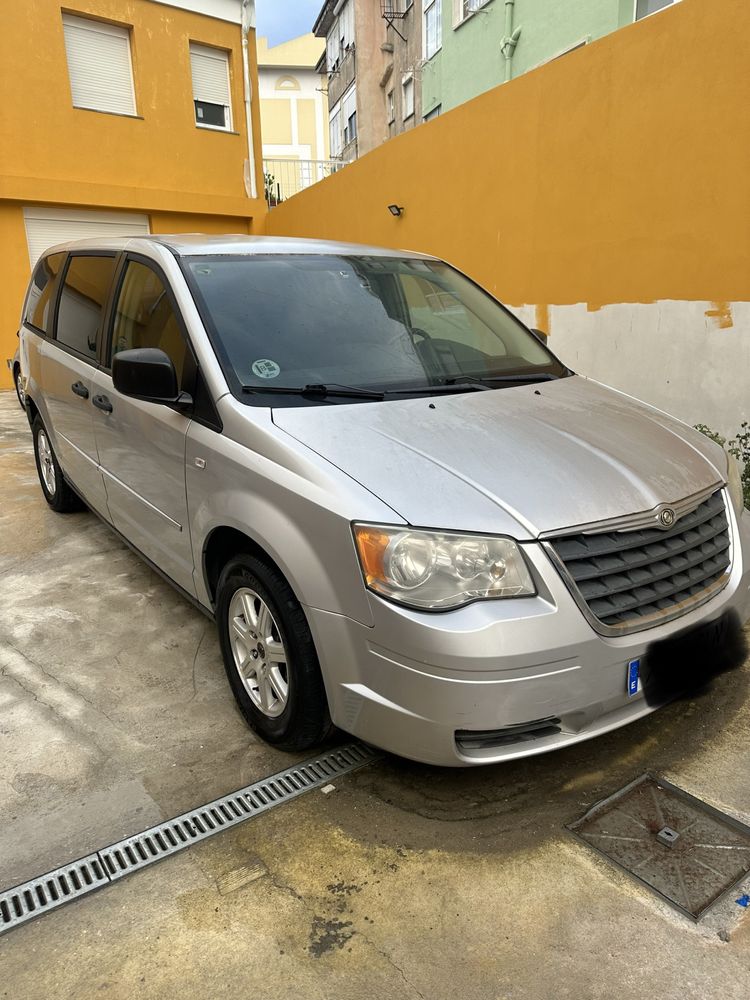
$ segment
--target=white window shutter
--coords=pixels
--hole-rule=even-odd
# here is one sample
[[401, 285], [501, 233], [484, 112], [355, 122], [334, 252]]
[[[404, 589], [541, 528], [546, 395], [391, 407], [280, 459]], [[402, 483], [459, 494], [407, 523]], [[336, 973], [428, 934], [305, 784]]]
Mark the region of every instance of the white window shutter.
[[77, 107], [135, 116], [136, 111], [131, 62], [129, 31], [125, 28], [86, 18], [63, 14], [63, 27], [73, 105]]
[[225, 51], [191, 43], [190, 50], [194, 100], [230, 107], [230, 96], [228, 62], [228, 57]]
[[356, 101], [356, 85], [353, 85], [342, 98], [341, 105], [345, 124], [349, 119], [357, 110]]

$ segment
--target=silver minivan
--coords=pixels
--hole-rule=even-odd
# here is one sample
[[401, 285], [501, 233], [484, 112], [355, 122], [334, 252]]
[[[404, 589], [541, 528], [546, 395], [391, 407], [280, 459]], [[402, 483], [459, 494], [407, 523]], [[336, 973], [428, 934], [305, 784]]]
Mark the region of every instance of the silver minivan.
[[739, 467], [720, 447], [676, 419], [571, 371], [544, 342], [469, 278], [435, 257], [357, 245], [255, 237], [162, 236], [75, 242], [53, 248], [37, 263], [24, 306], [20, 337], [23, 388], [42, 490], [51, 508], [62, 513], [86, 505], [216, 623], [229, 684], [250, 727], [281, 749], [302, 750], [324, 741], [334, 726], [404, 757], [444, 765], [471, 765], [533, 754], [576, 743], [636, 720], [671, 698], [700, 688], [744, 658], [741, 624], [750, 616], [750, 512], [744, 509]]

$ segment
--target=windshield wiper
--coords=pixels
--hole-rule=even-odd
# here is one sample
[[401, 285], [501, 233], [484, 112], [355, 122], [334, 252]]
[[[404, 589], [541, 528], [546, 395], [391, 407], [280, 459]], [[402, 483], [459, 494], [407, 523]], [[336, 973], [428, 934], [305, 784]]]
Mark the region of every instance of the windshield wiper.
[[345, 398], [359, 398], [375, 400], [384, 400], [384, 393], [379, 391], [333, 384], [329, 385], [321, 384], [307, 384], [298, 387], [242, 385], [242, 391], [249, 393], [267, 393], [305, 396], [312, 398], [340, 397]]
[[549, 373], [521, 373], [517, 374], [506, 374], [482, 377], [467, 375], [461, 375], [445, 379], [443, 385], [457, 385], [463, 383], [474, 383], [489, 387], [494, 384], [501, 383], [529, 383], [556, 380], [562, 376]]

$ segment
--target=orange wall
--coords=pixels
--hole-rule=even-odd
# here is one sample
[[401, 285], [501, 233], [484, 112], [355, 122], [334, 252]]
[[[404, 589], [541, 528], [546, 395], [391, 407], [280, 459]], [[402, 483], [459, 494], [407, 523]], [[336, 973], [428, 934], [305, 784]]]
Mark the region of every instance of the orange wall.
[[[145, 0], [78, 0], [64, 9], [131, 27], [131, 47], [138, 119], [72, 107], [59, 0], [25, 0], [11, 5], [0, 32], [0, 60], [3, 82], [3, 99], [0, 114], [0, 198], [145, 210], [158, 206], [164, 210], [251, 216], [263, 214], [258, 108], [253, 107], [257, 166], [261, 199], [254, 202], [246, 198], [242, 171], [247, 152], [242, 74], [241, 30], [240, 26]], [[189, 49], [191, 39], [230, 50], [234, 134], [195, 127]], [[256, 49], [251, 35], [249, 49], [254, 62]], [[253, 67], [252, 77], [257, 95], [257, 73]]]
[[[450, 260], [511, 304], [650, 302], [659, 299], [734, 301], [750, 299], [750, 6], [743, 0], [685, 0], [673, 8], [613, 34], [493, 90], [388, 143], [270, 212], [266, 224], [268, 233], [353, 240], [431, 252]], [[406, 207], [402, 218], [391, 218], [386, 206], [393, 201]]]

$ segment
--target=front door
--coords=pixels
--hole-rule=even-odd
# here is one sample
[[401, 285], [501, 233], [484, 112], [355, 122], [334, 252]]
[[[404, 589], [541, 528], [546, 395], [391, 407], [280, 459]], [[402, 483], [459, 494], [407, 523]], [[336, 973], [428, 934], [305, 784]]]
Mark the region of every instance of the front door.
[[105, 356], [104, 366], [95, 373], [92, 397], [96, 443], [107, 492], [109, 515], [115, 527], [152, 562], [189, 593], [194, 594], [193, 561], [186, 502], [185, 465], [186, 434], [191, 419], [166, 405], [149, 403], [119, 394], [113, 387], [110, 358], [119, 351], [147, 346], [163, 349], [174, 362], [180, 388], [191, 392], [195, 366], [179, 314], [164, 276], [144, 259], [128, 258], [113, 310], [111, 341]]
[[66, 477], [87, 502], [100, 513], [106, 515], [107, 507], [104, 483], [99, 467], [92, 415], [92, 380], [97, 366], [97, 343], [101, 333], [104, 309], [115, 268], [115, 256], [77, 254], [70, 257], [63, 281], [57, 311], [55, 339], [40, 341], [41, 375], [50, 433], [55, 450]]

